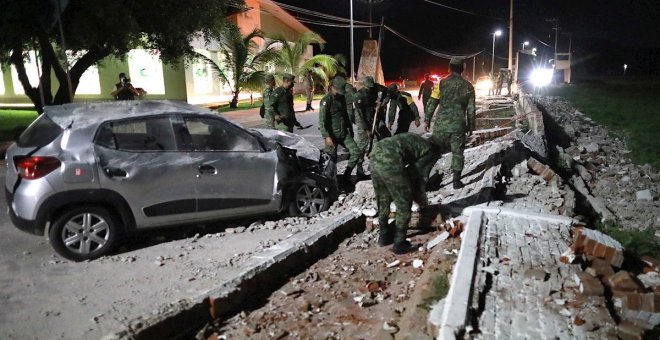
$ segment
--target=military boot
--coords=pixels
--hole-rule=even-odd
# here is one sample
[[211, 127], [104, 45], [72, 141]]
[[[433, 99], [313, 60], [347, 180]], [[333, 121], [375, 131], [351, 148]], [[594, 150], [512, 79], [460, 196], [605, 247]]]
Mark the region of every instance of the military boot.
[[412, 244], [406, 240], [406, 229], [400, 230], [397, 227], [394, 238], [394, 244], [392, 250], [395, 254], [399, 255], [400, 254], [404, 254], [410, 252], [413, 248]]
[[384, 219], [378, 219], [379, 227], [379, 237], [378, 242], [379, 246], [387, 246], [392, 244], [394, 240], [394, 236], [391, 229], [388, 224], [388, 219], [386, 218]]
[[343, 174], [342, 175], [341, 180], [342, 184], [347, 185], [351, 184], [351, 174], [354, 168], [354, 167], [347, 166]]
[[356, 174], [358, 178], [358, 180], [365, 180], [369, 178], [369, 176], [364, 173], [364, 170], [362, 164], [358, 164]]
[[459, 189], [464, 187], [464, 185], [461, 181], [461, 171], [453, 171], [453, 188], [455, 189]]

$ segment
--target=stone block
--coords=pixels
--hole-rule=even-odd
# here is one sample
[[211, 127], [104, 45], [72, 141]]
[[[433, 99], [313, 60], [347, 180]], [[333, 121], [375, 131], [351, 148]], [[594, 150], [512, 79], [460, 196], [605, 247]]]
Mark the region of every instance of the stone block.
[[636, 193], [636, 199], [639, 201], [653, 201], [653, 195], [649, 189], [644, 190], [638, 191]]
[[365, 181], [361, 181], [356, 183], [355, 187], [354, 194], [369, 198], [370, 197], [375, 197], [375, 192], [373, 186], [373, 184], [371, 180], [367, 180]]

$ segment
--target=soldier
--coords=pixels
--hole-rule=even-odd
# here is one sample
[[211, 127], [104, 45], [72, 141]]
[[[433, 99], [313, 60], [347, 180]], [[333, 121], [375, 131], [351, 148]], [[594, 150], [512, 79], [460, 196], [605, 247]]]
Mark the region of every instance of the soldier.
[[463, 69], [463, 59], [453, 57], [450, 61], [450, 75], [435, 86], [425, 113], [425, 129], [428, 133], [435, 110], [439, 105], [438, 116], [434, 124], [432, 137], [436, 143], [446, 150], [450, 147], [452, 154], [453, 185], [454, 189], [462, 188], [463, 184], [460, 180], [462, 170], [464, 166], [464, 158], [463, 153], [465, 146], [466, 133], [470, 136], [475, 126], [475, 92], [473, 86], [461, 76]]
[[[372, 76], [366, 76], [363, 81], [363, 87], [359, 90], [355, 100], [357, 112], [356, 116], [356, 120], [361, 119], [366, 124], [368, 129], [380, 140], [392, 136], [387, 128], [385, 122], [385, 109], [388, 103], [387, 88], [384, 86], [375, 82]], [[365, 146], [365, 151], [368, 146], [368, 140]], [[376, 118], [375, 123], [373, 118]]]
[[512, 95], [511, 91], [513, 79], [513, 76], [511, 70], [507, 70], [507, 87], [508, 93], [507, 91], [508, 96], [510, 96]]
[[504, 81], [505, 74], [501, 71], [498, 74], [497, 78], [496, 89], [496, 95], [501, 95], [501, 91]]
[[426, 111], [427, 103], [430, 97], [432, 89], [433, 89], [434, 83], [431, 81], [428, 73], [427, 72], [424, 76], [424, 82], [421, 84], [418, 95], [418, 101], [421, 98], [423, 106], [424, 112]]
[[[489, 74], [490, 84], [488, 95], [495, 95], [496, 93], [496, 88], [495, 90], [497, 80], [494, 74], [492, 72]], [[425, 111], [426, 113], [426, 108]]]
[[414, 121], [416, 126], [420, 127], [420, 116], [417, 108], [412, 96], [407, 92], [399, 91], [397, 84], [391, 84], [388, 88], [389, 103], [387, 128], [390, 132], [395, 119], [397, 108], [399, 109], [399, 116], [397, 122], [397, 128], [394, 135], [404, 133], [409, 131], [410, 124]]
[[355, 124], [356, 123], [355, 118], [355, 102], [357, 91], [355, 87], [351, 84], [347, 82], [344, 88], [349, 118], [351, 122], [351, 124]]
[[[393, 250], [397, 255], [410, 251], [412, 246], [406, 239], [407, 229], [411, 219], [411, 207], [414, 199], [425, 211], [428, 204], [425, 189], [430, 171], [441, 155], [441, 148], [432, 141], [411, 133], [404, 133], [376, 142], [370, 155], [370, 167], [378, 208], [378, 221], [380, 230], [379, 245], [384, 246], [394, 243]], [[396, 229], [389, 226], [388, 221], [391, 201], [396, 204]]]
[[307, 87], [306, 91], [307, 99], [307, 103], [305, 111], [310, 111], [315, 109], [312, 107], [312, 103], [314, 94], [314, 83], [313, 74], [312, 70], [308, 70], [307, 73], [306, 79]]
[[262, 118], [264, 118], [266, 126], [271, 129], [275, 129], [275, 120], [274, 122], [275, 111], [273, 106], [274, 102], [274, 98], [273, 93], [275, 85], [275, 77], [271, 74], [267, 74], [265, 78], [266, 87], [264, 90], [262, 95], [264, 112]]
[[319, 128], [324, 139], [325, 143], [325, 151], [329, 154], [336, 160], [337, 156], [337, 147], [340, 145], [349, 151], [349, 157], [348, 164], [342, 179], [345, 183], [349, 182], [351, 172], [354, 169], [361, 157], [361, 151], [353, 138], [352, 126], [349, 119], [344, 92], [346, 82], [343, 77], [338, 76], [333, 79], [328, 93], [322, 99], [320, 103], [319, 124]]
[[282, 131], [293, 132], [293, 128], [297, 121], [295, 115], [293, 104], [293, 95], [292, 90], [295, 83], [295, 77], [291, 74], [283, 74], [283, 84], [275, 89], [273, 92], [273, 104], [274, 112], [275, 128]]

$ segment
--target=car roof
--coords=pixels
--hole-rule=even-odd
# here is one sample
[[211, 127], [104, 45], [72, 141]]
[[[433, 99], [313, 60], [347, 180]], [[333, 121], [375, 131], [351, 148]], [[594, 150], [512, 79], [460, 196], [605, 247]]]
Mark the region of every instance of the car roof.
[[110, 101], [88, 102], [72, 103], [54, 106], [48, 106], [44, 108], [44, 113], [48, 115], [54, 122], [63, 127], [67, 126], [73, 122], [77, 125], [81, 123], [88, 124], [98, 124], [105, 121], [133, 117], [151, 116], [155, 114], [180, 113], [206, 114], [218, 117], [215, 113], [208, 109], [188, 104], [184, 102], [165, 100], [160, 101], [154, 100], [135, 100], [133, 101]]

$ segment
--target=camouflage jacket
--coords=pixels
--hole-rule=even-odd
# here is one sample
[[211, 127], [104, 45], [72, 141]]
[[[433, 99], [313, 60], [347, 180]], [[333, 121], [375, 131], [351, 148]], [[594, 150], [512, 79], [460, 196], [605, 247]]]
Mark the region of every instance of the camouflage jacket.
[[373, 162], [380, 162], [383, 164], [391, 165], [393, 171], [400, 171], [402, 165], [407, 167], [407, 174], [413, 179], [425, 182], [427, 181], [431, 170], [441, 155], [440, 148], [430, 141], [416, 134], [408, 133], [403, 133], [378, 141], [369, 158]]
[[265, 112], [264, 117], [267, 121], [267, 126], [272, 127], [273, 126], [274, 110], [273, 104], [274, 104], [273, 87], [266, 87], [262, 94], [263, 103]]
[[411, 121], [419, 119], [420, 117], [418, 109], [414, 102], [413, 98], [409, 93], [400, 91], [395, 97], [390, 98], [389, 102], [388, 115], [388, 124], [393, 124], [396, 116], [397, 109], [398, 107], [399, 115], [400, 119]]
[[432, 90], [434, 86], [433, 82], [430, 80], [425, 80], [420, 86], [418, 98], [420, 98], [421, 96], [423, 103], [427, 102], [430, 97]]
[[356, 124], [355, 117], [355, 103], [357, 94], [356, 89], [352, 86], [347, 86], [347, 89], [345, 93], [348, 115], [350, 120], [352, 124]]
[[320, 100], [319, 125], [319, 129], [323, 138], [330, 137], [334, 139], [342, 139], [352, 134], [352, 127], [348, 115], [345, 96], [339, 94], [333, 95], [329, 93]]
[[273, 102], [272, 106], [276, 115], [280, 115], [284, 124], [288, 126], [293, 126], [296, 120], [293, 105], [293, 95], [291, 91], [284, 88], [285, 87], [280, 86], [273, 90]]
[[453, 74], [448, 77], [441, 80], [434, 88], [428, 102], [425, 114], [425, 122], [430, 123], [437, 107], [439, 106], [438, 115], [433, 128], [433, 132], [463, 132], [474, 129], [475, 119], [475, 92], [473, 86], [459, 75]]
[[387, 88], [379, 84], [375, 84], [373, 88], [369, 89], [365, 87], [362, 88], [356, 93], [354, 101], [356, 111], [355, 120], [359, 130], [371, 130], [375, 114], [376, 106], [380, 103], [379, 113], [377, 119], [385, 121], [385, 108], [389, 100], [387, 93]]

